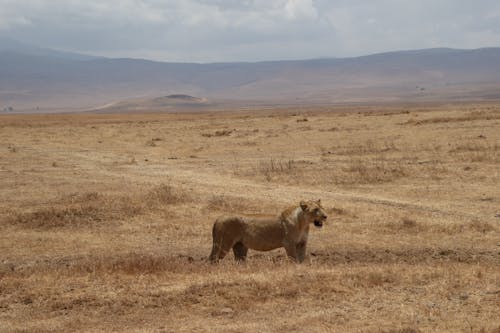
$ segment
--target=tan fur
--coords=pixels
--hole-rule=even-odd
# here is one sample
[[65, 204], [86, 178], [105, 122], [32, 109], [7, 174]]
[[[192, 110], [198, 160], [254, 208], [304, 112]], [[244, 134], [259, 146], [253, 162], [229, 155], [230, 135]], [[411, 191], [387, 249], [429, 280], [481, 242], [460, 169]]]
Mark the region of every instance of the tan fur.
[[245, 260], [248, 249], [263, 251], [284, 247], [288, 256], [296, 261], [300, 262], [304, 261], [308, 237], [309, 227], [312, 222], [321, 226], [327, 217], [323, 209], [319, 200], [317, 201], [302, 201], [299, 205], [291, 207], [283, 211], [279, 217], [266, 219], [260, 218], [250, 218], [237, 216], [231, 217], [222, 217], [217, 219], [214, 224], [212, 233], [213, 237], [213, 245], [209, 260], [215, 262], [225, 257], [232, 247], [236, 260]]

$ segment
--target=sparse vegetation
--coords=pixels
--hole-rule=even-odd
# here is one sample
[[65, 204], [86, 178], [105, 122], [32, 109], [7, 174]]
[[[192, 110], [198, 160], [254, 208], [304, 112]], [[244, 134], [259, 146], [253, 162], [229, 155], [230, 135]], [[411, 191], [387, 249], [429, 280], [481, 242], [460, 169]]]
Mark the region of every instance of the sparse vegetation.
[[[126, 331], [169, 332], [291, 332], [295, 331], [388, 333], [441, 332], [499, 332], [498, 305], [500, 271], [498, 202], [500, 198], [499, 152], [500, 132], [498, 106], [479, 105], [379, 107], [306, 108], [238, 113], [157, 114], [3, 115], [0, 121], [0, 140], [7, 143], [0, 161], [0, 332]], [[310, 228], [309, 257], [303, 266], [289, 262], [283, 251], [249, 252], [250, 260], [244, 265], [227, 259], [214, 266], [206, 262], [212, 244], [211, 227], [216, 217], [228, 214], [273, 215], [302, 199], [322, 199], [329, 219], [322, 229]]]
[[226, 213], [239, 214], [252, 214], [262, 212], [254, 203], [242, 201], [241, 198], [224, 195], [213, 195], [207, 200], [206, 210], [212, 212], [216, 212], [220, 214]]
[[218, 130], [213, 133], [203, 133], [202, 136], [205, 137], [209, 137], [207, 138], [214, 137], [218, 137], [229, 136], [232, 134], [233, 130], [229, 130], [226, 129], [222, 130]]
[[465, 122], [477, 121], [482, 120], [496, 120], [500, 119], [498, 112], [484, 111], [479, 112], [471, 112], [467, 114], [459, 116], [454, 117], [442, 116], [416, 120], [412, 119], [402, 124], [422, 125], [431, 124]]
[[172, 205], [189, 202], [193, 199], [189, 193], [180, 189], [175, 188], [168, 184], [162, 184], [154, 188], [147, 193], [145, 199], [149, 204], [164, 205]]
[[90, 206], [83, 206], [67, 208], [58, 208], [52, 207], [40, 209], [33, 212], [16, 214], [7, 219], [7, 223], [21, 226], [24, 228], [35, 228], [33, 229], [44, 228], [71, 227], [77, 227], [81, 226], [90, 227], [94, 227], [103, 220], [103, 212], [97, 207], [88, 205]]
[[293, 160], [286, 160], [275, 159], [271, 158], [270, 160], [260, 161], [257, 170], [258, 173], [263, 175], [267, 181], [272, 180], [273, 175], [286, 174], [291, 174], [295, 167], [295, 164]]
[[449, 153], [461, 161], [466, 162], [489, 162], [500, 163], [500, 144], [496, 143], [492, 143], [481, 141], [470, 141], [455, 145], [449, 150]]
[[400, 221], [395, 221], [387, 222], [385, 225], [390, 232], [398, 234], [401, 233], [416, 233], [428, 230], [427, 226], [422, 224], [411, 218], [407, 217], [403, 217]]
[[341, 179], [337, 179], [337, 183], [349, 183], [354, 184], [359, 183], [359, 184], [391, 182], [399, 178], [406, 176], [407, 172], [402, 164], [395, 162], [396, 163], [380, 158], [367, 161], [359, 159], [353, 159], [343, 170], [347, 175]]

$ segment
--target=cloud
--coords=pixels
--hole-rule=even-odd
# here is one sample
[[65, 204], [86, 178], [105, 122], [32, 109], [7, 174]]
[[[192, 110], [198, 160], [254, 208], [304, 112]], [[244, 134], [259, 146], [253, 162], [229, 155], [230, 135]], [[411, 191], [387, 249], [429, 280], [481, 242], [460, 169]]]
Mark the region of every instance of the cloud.
[[313, 20], [318, 18], [318, 13], [314, 5], [312, 0], [288, 0], [285, 5], [285, 10], [288, 18], [293, 19], [309, 19]]
[[22, 0], [0, 0], [0, 33], [19, 40], [43, 46], [67, 50], [115, 56], [153, 57], [158, 60], [181, 61], [223, 61], [308, 58], [331, 56], [352, 56], [389, 50], [422, 48], [439, 46], [462, 47], [476, 47], [500, 45], [500, 2], [485, 0], [473, 2], [464, 0], [372, 0], [179, 0]]

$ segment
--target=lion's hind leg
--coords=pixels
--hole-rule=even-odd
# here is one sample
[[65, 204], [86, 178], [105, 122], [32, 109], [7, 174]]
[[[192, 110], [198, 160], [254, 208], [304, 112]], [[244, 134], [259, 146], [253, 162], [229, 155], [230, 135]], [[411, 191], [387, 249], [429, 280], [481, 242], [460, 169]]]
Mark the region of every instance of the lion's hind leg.
[[216, 221], [213, 226], [212, 232], [213, 242], [212, 248], [211, 252], [209, 256], [209, 260], [213, 263], [218, 261], [220, 257], [222, 242], [222, 235], [217, 221]]
[[212, 233], [213, 239], [213, 243], [212, 250], [208, 259], [213, 263], [217, 262], [219, 260], [224, 258], [230, 250], [234, 243], [230, 236], [224, 232], [224, 225], [223, 227], [224, 222], [216, 221], [214, 225]]
[[231, 248], [232, 244], [222, 241], [223, 242], [218, 242], [214, 240], [212, 250], [209, 257], [209, 260], [213, 263], [217, 262], [219, 260], [224, 258], [227, 254]]
[[238, 261], [245, 261], [247, 256], [248, 248], [242, 242], [238, 242], [232, 247], [235, 258]]
[[217, 261], [222, 259], [227, 255], [231, 248], [233, 244], [230, 241], [222, 239], [221, 241], [216, 244], [214, 243], [212, 251], [210, 258], [211, 262], [217, 262]]
[[214, 239], [212, 249], [210, 254], [209, 257], [210, 262], [212, 262], [212, 263], [217, 261], [219, 256], [220, 248], [220, 247]]

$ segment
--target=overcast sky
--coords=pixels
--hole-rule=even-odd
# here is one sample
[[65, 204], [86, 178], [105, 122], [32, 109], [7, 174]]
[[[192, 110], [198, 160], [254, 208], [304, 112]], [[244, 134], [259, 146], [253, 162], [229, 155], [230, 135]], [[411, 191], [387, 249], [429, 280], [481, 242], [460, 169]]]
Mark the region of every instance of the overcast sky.
[[470, 48], [500, 45], [500, 1], [496, 0], [249, 0], [10, 0], [0, 0], [0, 35], [46, 47], [116, 57], [136, 57], [168, 61], [210, 62], [217, 61], [246, 61], [354, 56], [393, 50], [439, 47]]

